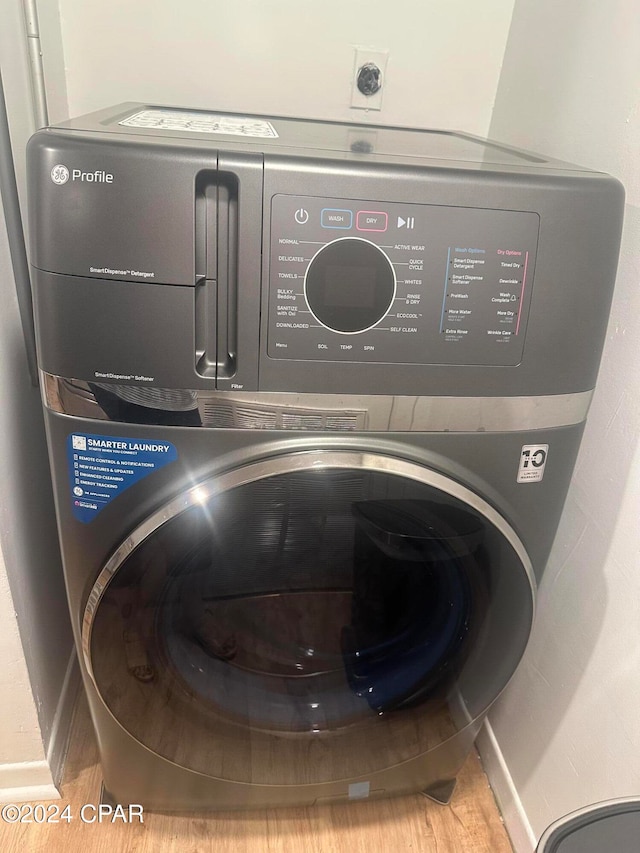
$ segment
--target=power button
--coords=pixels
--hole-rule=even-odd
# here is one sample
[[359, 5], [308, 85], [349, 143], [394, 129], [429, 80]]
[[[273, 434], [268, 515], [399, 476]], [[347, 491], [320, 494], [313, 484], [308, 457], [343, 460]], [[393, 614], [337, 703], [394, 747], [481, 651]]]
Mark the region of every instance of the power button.
[[294, 215], [295, 221], [299, 224], [306, 224], [309, 218], [309, 213], [305, 208], [300, 208], [296, 210]]

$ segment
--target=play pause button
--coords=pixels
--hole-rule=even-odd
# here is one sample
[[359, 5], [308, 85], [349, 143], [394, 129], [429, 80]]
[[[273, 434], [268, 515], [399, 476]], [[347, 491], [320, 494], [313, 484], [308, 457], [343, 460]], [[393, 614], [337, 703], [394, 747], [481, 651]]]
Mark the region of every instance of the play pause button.
[[408, 217], [405, 219], [399, 216], [398, 215], [397, 223], [397, 227], [400, 228], [405, 227], [409, 229], [413, 229], [415, 225], [415, 217]]

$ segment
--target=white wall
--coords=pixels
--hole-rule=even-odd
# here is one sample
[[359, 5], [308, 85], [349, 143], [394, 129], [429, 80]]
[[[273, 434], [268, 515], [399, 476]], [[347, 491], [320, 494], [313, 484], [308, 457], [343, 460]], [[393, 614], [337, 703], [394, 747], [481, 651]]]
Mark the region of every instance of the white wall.
[[1, 547], [0, 545], [0, 624], [4, 627], [0, 636], [0, 658], [2, 662], [0, 669], [0, 766], [27, 761], [40, 760], [44, 758], [43, 745], [20, 638]]
[[[24, 796], [55, 796], [54, 783], [58, 770], [65, 737], [60, 701], [68, 682], [69, 662], [73, 647], [61, 570], [39, 392], [30, 383], [5, 228], [4, 211], [0, 207], [0, 431], [0, 662], [0, 798], [20, 799]], [[3, 0], [0, 52], [4, 85], [19, 176], [24, 174], [22, 151], [29, 133], [34, 130], [23, 13], [20, 0]]]
[[30, 385], [9, 256], [3, 212], [0, 207], [0, 400], [4, 401], [0, 409], [0, 662], [0, 801], [55, 796], [53, 776], [46, 760], [72, 647], [58, 549], [39, 395]]
[[[627, 186], [626, 220], [617, 287], [601, 372], [573, 482], [550, 562], [542, 584], [536, 629], [526, 659], [490, 721], [526, 816], [537, 838], [551, 821], [570, 811], [607, 798], [640, 796], [640, 198], [640, 5], [634, 0], [517, 0], [491, 126], [491, 136], [614, 174]], [[517, 828], [517, 802], [504, 802], [507, 824]], [[524, 840], [519, 849], [530, 849]]]
[[[361, 0], [291, 0], [216, 2], [209, 0], [109, 0], [58, 0], [60, 27], [51, 14], [53, 2], [38, 0], [50, 114], [54, 120], [128, 100], [241, 112], [249, 111], [283, 115], [456, 129], [484, 135], [488, 128], [514, 0], [485, 0], [481, 4], [462, 0], [396, 0], [387, 4]], [[349, 108], [355, 44], [390, 50], [382, 111], [369, 113]]]

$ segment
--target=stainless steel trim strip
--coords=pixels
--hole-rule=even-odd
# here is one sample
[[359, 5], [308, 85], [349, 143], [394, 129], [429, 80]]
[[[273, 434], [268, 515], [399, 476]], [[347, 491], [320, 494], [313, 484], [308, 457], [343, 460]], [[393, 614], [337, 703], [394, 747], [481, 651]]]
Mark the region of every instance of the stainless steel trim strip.
[[301, 471], [341, 469], [381, 472], [417, 481], [433, 487], [459, 500], [479, 513], [502, 534], [515, 551], [526, 573], [531, 589], [533, 612], [536, 604], [536, 583], [532, 564], [523, 544], [513, 529], [503, 517], [481, 497], [466, 487], [444, 475], [412, 462], [375, 453], [319, 450], [298, 452], [264, 459], [211, 477], [185, 491], [152, 514], [125, 539], [111, 556], [99, 574], [91, 590], [84, 610], [81, 633], [83, 658], [89, 675], [95, 683], [91, 660], [91, 635], [95, 617], [105, 591], [129, 555], [145, 540], [167, 522], [194, 506], [203, 505], [213, 497], [234, 488], [274, 476]]
[[[396, 396], [386, 395], [362, 395], [193, 390], [202, 428], [295, 430], [322, 432], [501, 432], [546, 429], [579, 424], [586, 418], [593, 392], [589, 391], [558, 395], [515, 397]], [[104, 420], [110, 419], [97, 402], [87, 382], [55, 376], [42, 372], [44, 403], [51, 411], [71, 416]], [[130, 419], [119, 422], [137, 423], [133, 413]], [[154, 388], [156, 404], [160, 389]], [[146, 413], [153, 412], [154, 407], [147, 407]], [[158, 425], [168, 423], [158, 418]], [[175, 392], [167, 388], [168, 397]]]

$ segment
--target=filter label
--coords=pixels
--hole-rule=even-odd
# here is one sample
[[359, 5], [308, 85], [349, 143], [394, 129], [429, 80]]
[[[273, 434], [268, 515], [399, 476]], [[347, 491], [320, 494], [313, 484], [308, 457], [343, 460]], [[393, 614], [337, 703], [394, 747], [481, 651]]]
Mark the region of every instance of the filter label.
[[174, 445], [167, 441], [124, 438], [109, 436], [79, 433], [72, 433], [67, 438], [67, 455], [73, 514], [81, 522], [90, 523], [101, 510], [117, 496], [134, 484], [177, 458], [177, 451]]
[[251, 116], [232, 115], [209, 112], [174, 109], [149, 108], [120, 121], [119, 125], [138, 128], [230, 135], [258, 138], [278, 138], [278, 133], [270, 122]]

